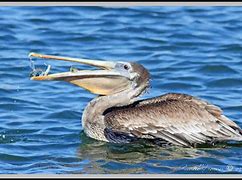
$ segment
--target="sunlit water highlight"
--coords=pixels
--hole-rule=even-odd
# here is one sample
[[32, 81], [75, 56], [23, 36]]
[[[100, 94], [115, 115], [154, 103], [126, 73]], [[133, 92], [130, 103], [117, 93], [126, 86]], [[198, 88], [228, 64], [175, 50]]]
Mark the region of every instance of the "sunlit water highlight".
[[[242, 126], [242, 103], [241, 99], [242, 85], [242, 54], [242, 7], [119, 7], [113, 8], [105, 7], [0, 7], [0, 82], [0, 173], [4, 174], [27, 173], [66, 173], [70, 174], [83, 173], [224, 173], [242, 173], [242, 158], [241, 145], [231, 145], [200, 149], [172, 148], [167, 149], [140, 144], [123, 146], [104, 143], [87, 138], [82, 131], [81, 118], [84, 107], [95, 96], [75, 86], [62, 82], [37, 82], [29, 80], [30, 67], [28, 53], [33, 51], [46, 54], [97, 59], [134, 61], [142, 64], [152, 73], [152, 79], [150, 93], [146, 94], [143, 98], [153, 97], [169, 92], [187, 93], [207, 100], [221, 107], [226, 115]], [[52, 72], [67, 71], [72, 64], [65, 62], [58, 62], [48, 61], [53, 67]], [[43, 61], [37, 59], [36, 64], [43, 65]]]

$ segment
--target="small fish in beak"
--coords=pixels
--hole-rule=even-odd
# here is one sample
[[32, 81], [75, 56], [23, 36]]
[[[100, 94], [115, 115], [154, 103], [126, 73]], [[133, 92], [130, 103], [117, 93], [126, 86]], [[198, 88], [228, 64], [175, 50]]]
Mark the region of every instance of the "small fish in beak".
[[39, 68], [35, 69], [30, 72], [30, 76], [31, 78], [41, 76], [47, 76], [50, 70], [51, 66], [52, 65], [48, 65], [47, 69], [45, 71], [41, 68]]
[[31, 57], [29, 59], [30, 63], [30, 67], [32, 70], [30, 73], [30, 77], [33, 78], [31, 77], [43, 76], [47, 76], [49, 74], [51, 67], [51, 65], [44, 64], [47, 66], [47, 67], [45, 71], [41, 68], [36, 68], [34, 62]]

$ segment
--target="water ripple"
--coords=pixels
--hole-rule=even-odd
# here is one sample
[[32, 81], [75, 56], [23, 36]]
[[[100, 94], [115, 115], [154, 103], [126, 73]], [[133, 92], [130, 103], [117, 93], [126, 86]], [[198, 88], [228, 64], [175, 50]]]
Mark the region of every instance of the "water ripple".
[[[153, 173], [157, 174], [166, 173], [242, 173], [241, 160], [241, 145], [228, 145], [212, 149], [206, 148], [197, 149], [177, 148], [166, 149], [143, 144], [117, 145], [96, 141], [85, 136], [82, 130], [81, 123], [82, 111], [90, 100], [96, 96], [75, 86], [61, 82], [37, 82], [29, 80], [29, 61], [27, 57], [30, 51], [56, 55], [100, 59], [134, 61], [142, 64], [150, 71], [152, 79], [151, 83], [152, 88], [145, 98], [161, 95], [162, 93], [173, 92], [192, 94], [207, 100], [223, 108], [225, 114], [230, 117], [241, 126], [242, 104], [241, 98], [242, 82], [241, 40], [242, 38], [241, 7], [138, 7], [134, 6], [130, 7], [43, 7], [0, 7], [0, 58], [1, 62], [0, 73], [1, 84], [0, 89], [0, 166], [2, 174], [55, 173], [59, 174], [100, 173]], [[68, 71], [72, 64], [65, 62], [49, 62], [53, 67], [52, 72]], [[36, 59], [36, 65], [40, 66], [44, 61]]]

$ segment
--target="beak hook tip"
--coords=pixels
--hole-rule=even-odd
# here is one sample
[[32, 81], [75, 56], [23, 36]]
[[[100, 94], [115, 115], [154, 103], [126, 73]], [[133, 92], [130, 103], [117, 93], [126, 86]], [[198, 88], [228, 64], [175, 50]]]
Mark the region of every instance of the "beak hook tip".
[[34, 52], [30, 52], [28, 56], [29, 57], [33, 56], [35, 53]]
[[33, 57], [31, 56], [36, 57], [37, 57], [41, 58], [42, 56], [42, 55], [32, 52], [30, 52], [28, 56], [29, 57]]

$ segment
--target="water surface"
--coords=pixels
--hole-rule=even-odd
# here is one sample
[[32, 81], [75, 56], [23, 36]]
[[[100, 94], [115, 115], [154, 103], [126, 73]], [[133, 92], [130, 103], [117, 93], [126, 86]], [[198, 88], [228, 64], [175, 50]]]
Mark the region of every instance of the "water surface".
[[[128, 173], [242, 173], [242, 158], [241, 145], [232, 145], [195, 149], [171, 147], [167, 149], [140, 144], [123, 146], [104, 143], [93, 140], [85, 136], [82, 131], [81, 118], [84, 107], [95, 96], [76, 86], [63, 82], [39, 82], [29, 80], [29, 74], [31, 70], [29, 66], [28, 53], [32, 51], [47, 54], [95, 59], [135, 61], [144, 65], [152, 73], [151, 90], [143, 98], [153, 97], [169, 92], [187, 93], [207, 100], [212, 103], [221, 107], [226, 115], [242, 127], [242, 103], [241, 99], [242, 85], [242, 40], [242, 7], [236, 7], [73, 7], [0, 7], [0, 82], [0, 173], [5, 174], [30, 174], [39, 173], [43, 174]], [[52, 72], [67, 71], [73, 63], [46, 61], [53, 66]], [[43, 61], [36, 59], [36, 65], [43, 65]]]

